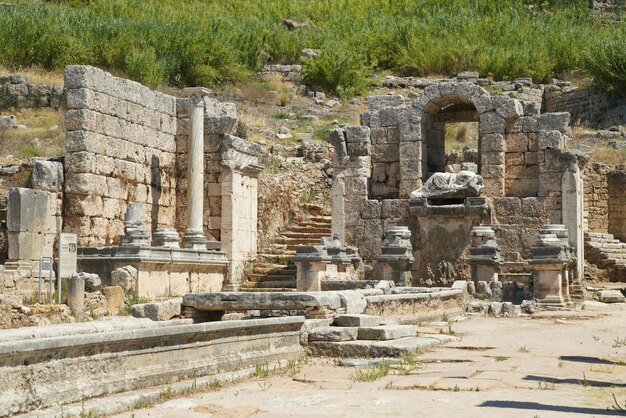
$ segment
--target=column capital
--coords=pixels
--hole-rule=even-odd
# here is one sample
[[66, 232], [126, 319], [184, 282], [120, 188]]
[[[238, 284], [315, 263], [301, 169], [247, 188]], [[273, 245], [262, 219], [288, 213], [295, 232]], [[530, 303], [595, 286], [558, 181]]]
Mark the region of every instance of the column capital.
[[188, 87], [183, 89], [183, 93], [188, 97], [196, 96], [200, 96], [201, 97], [210, 94], [210, 90], [208, 88], [202, 87]]

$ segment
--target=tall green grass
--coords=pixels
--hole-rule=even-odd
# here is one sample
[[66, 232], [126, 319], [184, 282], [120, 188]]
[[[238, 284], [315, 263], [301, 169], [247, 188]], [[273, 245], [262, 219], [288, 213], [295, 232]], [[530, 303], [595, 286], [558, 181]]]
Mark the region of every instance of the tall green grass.
[[[15, 67], [35, 65], [50, 69], [60, 68], [68, 64], [92, 64], [123, 74], [149, 85], [212, 85], [247, 80], [266, 63], [296, 63], [303, 48], [318, 48], [323, 51], [319, 59], [305, 62], [305, 79], [332, 93], [351, 95], [363, 90], [365, 78], [371, 70], [386, 70], [405, 75], [451, 74], [464, 70], [475, 70], [500, 80], [529, 75], [540, 81], [583, 70], [611, 84], [615, 78], [603, 76], [602, 63], [591, 65], [586, 52], [602, 44], [608, 51], [611, 40], [623, 39], [623, 22], [607, 23], [593, 18], [585, 0], [322, 0], [303, 1], [283, 0], [207, 0], [79, 0], [48, 2], [14, 0], [14, 6], [0, 7], [0, 64]], [[281, 23], [284, 18], [310, 22], [309, 26], [291, 32]], [[619, 47], [597, 59], [619, 63], [626, 55]]]

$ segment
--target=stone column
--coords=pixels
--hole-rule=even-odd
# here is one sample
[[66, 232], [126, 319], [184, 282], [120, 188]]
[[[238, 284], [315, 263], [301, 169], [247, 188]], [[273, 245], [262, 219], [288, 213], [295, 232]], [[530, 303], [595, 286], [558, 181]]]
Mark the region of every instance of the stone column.
[[568, 243], [574, 250], [576, 263], [571, 276], [572, 291], [574, 296], [580, 298], [584, 297], [581, 281], [584, 274], [584, 248], [583, 215], [584, 208], [583, 199], [583, 185], [580, 168], [576, 165], [572, 165], [568, 170], [564, 172], [562, 179], [562, 221], [566, 228], [568, 233]]
[[71, 310], [74, 315], [81, 315], [84, 311], [85, 282], [78, 274], [73, 274], [69, 279], [67, 302]]
[[189, 119], [188, 161], [187, 196], [188, 200], [187, 213], [187, 228], [183, 237], [183, 247], [198, 250], [206, 250], [207, 240], [204, 233], [203, 224], [204, 180], [204, 103], [203, 96], [209, 93], [208, 89], [200, 87], [184, 88], [185, 94], [190, 98]]

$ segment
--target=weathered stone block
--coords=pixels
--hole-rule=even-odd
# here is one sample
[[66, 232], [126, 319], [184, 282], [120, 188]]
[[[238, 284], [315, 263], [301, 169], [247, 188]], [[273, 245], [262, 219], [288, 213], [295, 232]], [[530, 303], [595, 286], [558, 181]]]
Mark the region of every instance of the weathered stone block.
[[351, 125], [343, 127], [346, 142], [350, 143], [355, 142], [370, 142], [370, 129], [365, 126], [360, 126]]
[[336, 342], [341, 341], [353, 341], [357, 339], [358, 332], [358, 328], [350, 327], [322, 327], [313, 329], [309, 332], [308, 337], [309, 341], [332, 341]]
[[369, 315], [361, 314], [356, 314], [352, 315], [340, 315], [336, 317], [334, 321], [334, 325], [338, 327], [374, 327], [379, 326], [382, 318], [378, 316]]
[[483, 152], [501, 152], [505, 150], [504, 140], [504, 136], [499, 133], [494, 134], [488, 134], [484, 135], [481, 139], [481, 146]]
[[63, 165], [58, 162], [37, 160], [34, 165], [31, 178], [31, 186], [35, 189], [54, 192], [61, 191], [63, 184]]
[[480, 134], [505, 133], [505, 121], [503, 117], [494, 112], [488, 112], [481, 115], [480, 122]]
[[167, 300], [167, 301], [133, 305], [131, 308], [131, 315], [137, 318], [148, 318], [154, 321], [166, 321], [175, 318], [180, 317], [181, 311], [182, 298]]
[[496, 109], [496, 113], [507, 121], [511, 121], [515, 119], [520, 118], [524, 113], [524, 109], [522, 105], [519, 101], [514, 99], [510, 99]]
[[409, 204], [408, 200], [404, 199], [387, 199], [382, 201], [382, 211], [381, 215], [383, 219], [392, 218], [401, 218], [409, 216]]
[[568, 129], [570, 121], [570, 113], [566, 112], [558, 112], [554, 113], [545, 113], [541, 115], [538, 119], [537, 128], [538, 131], [557, 131], [564, 132]]
[[107, 310], [110, 315], [118, 315], [120, 310], [124, 304], [124, 293], [121, 287], [117, 286], [109, 286], [107, 287], [103, 287], [101, 291], [103, 295], [107, 298]]
[[381, 95], [377, 96], [368, 96], [368, 107], [370, 112], [372, 112], [387, 108], [399, 107], [404, 105], [404, 97], [399, 95]]
[[537, 134], [537, 141], [539, 149], [562, 149], [564, 146], [564, 138], [561, 132], [554, 130], [548, 131], [539, 131]]
[[382, 205], [380, 201], [376, 200], [368, 200], [362, 203], [361, 210], [361, 217], [364, 219], [380, 219], [382, 211]]
[[376, 340], [383, 341], [396, 339], [406, 337], [416, 336], [417, 332], [417, 327], [412, 325], [383, 325], [385, 326], [369, 327], [362, 327], [358, 328], [358, 340]]
[[622, 293], [618, 290], [602, 290], [598, 292], [598, 298], [600, 302], [607, 303], [622, 303], [626, 302], [626, 299]]
[[524, 152], [528, 151], [528, 144], [529, 142], [527, 134], [520, 133], [518, 134], [514, 134], [506, 135], [506, 149], [507, 153], [510, 152]]

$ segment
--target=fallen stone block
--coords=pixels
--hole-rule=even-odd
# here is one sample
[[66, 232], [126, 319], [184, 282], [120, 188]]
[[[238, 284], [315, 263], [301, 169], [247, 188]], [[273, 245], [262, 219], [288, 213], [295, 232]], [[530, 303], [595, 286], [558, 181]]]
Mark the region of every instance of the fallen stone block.
[[107, 301], [107, 310], [109, 315], [118, 315], [120, 310], [124, 303], [124, 292], [120, 286], [108, 286], [101, 289], [102, 294], [106, 297]]
[[599, 301], [605, 303], [622, 303], [626, 302], [626, 299], [622, 293], [618, 290], [600, 290], [598, 294]]
[[339, 366], [348, 367], [373, 367], [378, 366], [383, 364], [394, 365], [399, 365], [403, 362], [399, 359], [391, 359], [383, 358], [367, 359], [349, 358], [345, 358], [338, 361]]
[[154, 321], [164, 321], [181, 316], [181, 308], [182, 298], [167, 300], [167, 301], [133, 305], [131, 308], [131, 315], [137, 318], [148, 318]]
[[327, 307], [333, 309], [338, 309], [342, 307], [342, 299], [337, 292], [213, 292], [209, 293], [204, 293], [188, 294], [183, 297], [183, 305], [192, 307], [200, 311], [221, 310], [252, 310], [256, 309], [263, 310], [305, 310], [309, 308], [316, 308]]
[[341, 315], [335, 318], [334, 325], [340, 327], [372, 327], [379, 326], [382, 318], [378, 316], [361, 314], [356, 314], [352, 315]]
[[405, 337], [411, 337], [416, 335], [417, 331], [417, 327], [412, 325], [383, 325], [385, 326], [367, 327], [362, 327], [358, 328], [358, 340], [371, 340], [382, 341], [393, 340]]
[[338, 357], [358, 357], [367, 358], [390, 357], [398, 357], [408, 354], [414, 354], [426, 348], [436, 346], [449, 341], [459, 341], [459, 337], [451, 336], [428, 335], [423, 337], [408, 337], [387, 341], [372, 341], [362, 340], [338, 342], [334, 342], [318, 341], [309, 343], [309, 347], [314, 355]]
[[358, 328], [352, 327], [324, 327], [320, 328], [316, 328], [309, 332], [308, 337], [309, 341], [353, 341], [357, 339], [358, 332]]

